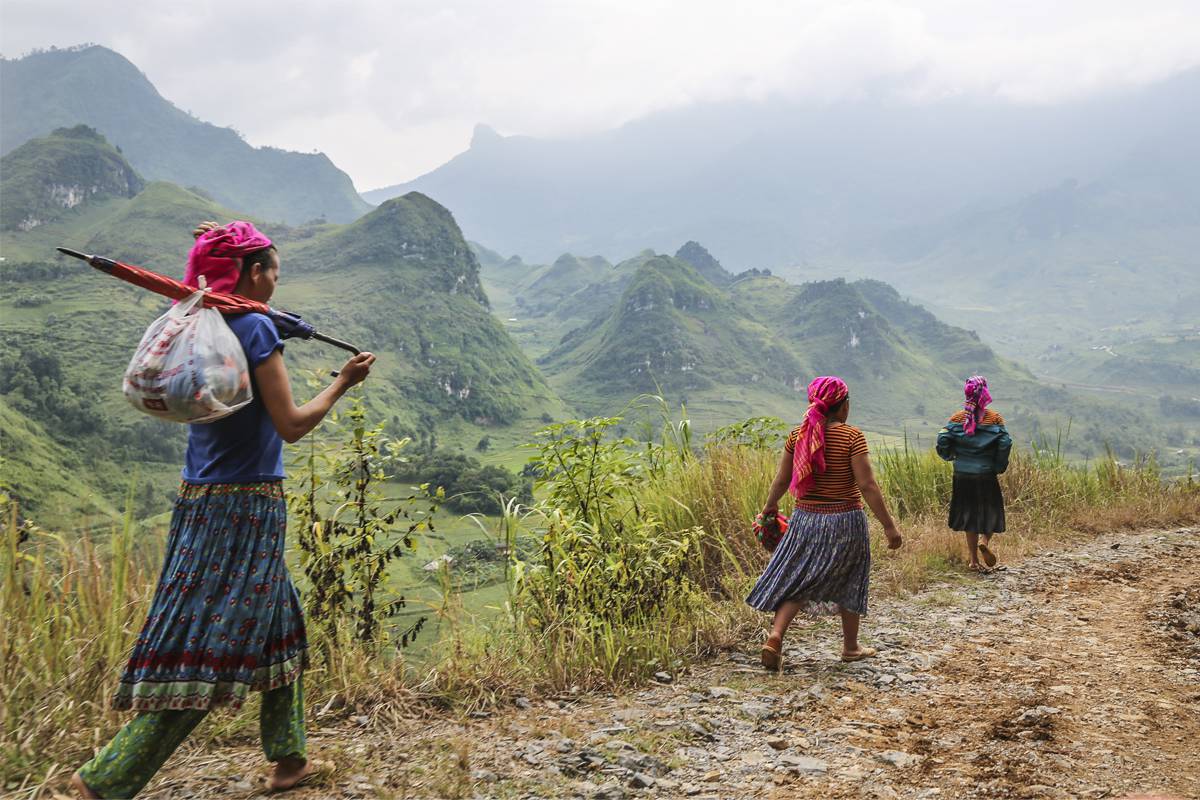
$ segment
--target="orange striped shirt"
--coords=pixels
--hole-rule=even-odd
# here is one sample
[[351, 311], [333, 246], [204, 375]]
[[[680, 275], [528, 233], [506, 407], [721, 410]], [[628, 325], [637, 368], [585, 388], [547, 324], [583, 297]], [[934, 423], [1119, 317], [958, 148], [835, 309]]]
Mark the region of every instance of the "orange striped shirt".
[[[987, 425], [1005, 425], [1004, 418], [998, 413], [989, 409], [985, 409], [983, 418], [980, 424]], [[950, 417], [949, 423], [964, 423], [967, 415], [965, 410], [959, 410]]]
[[[851, 460], [852, 456], [869, 453], [864, 434], [857, 428], [847, 424], [835, 424], [825, 429], [825, 472], [814, 474], [814, 485], [795, 505], [802, 510], [829, 513], [835, 513], [863, 508], [862, 496], [853, 474]], [[785, 444], [785, 451], [793, 455], [800, 433], [800, 426], [791, 432]]]

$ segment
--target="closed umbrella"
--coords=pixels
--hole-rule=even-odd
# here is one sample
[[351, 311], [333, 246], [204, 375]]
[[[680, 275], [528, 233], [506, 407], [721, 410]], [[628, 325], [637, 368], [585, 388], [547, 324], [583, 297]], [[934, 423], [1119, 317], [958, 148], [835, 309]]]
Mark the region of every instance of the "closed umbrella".
[[[300, 315], [291, 312], [275, 309], [266, 304], [236, 295], [205, 291], [202, 306], [215, 309], [224, 315], [255, 312], [267, 315], [274, 323], [281, 338], [315, 339], [338, 347], [357, 355], [362, 351], [350, 343], [318, 332], [313, 325], [303, 320]], [[57, 247], [58, 252], [84, 261], [100, 271], [163, 296], [180, 301], [198, 290], [178, 280], [141, 267], [123, 263], [101, 256], [87, 254], [64, 247]]]

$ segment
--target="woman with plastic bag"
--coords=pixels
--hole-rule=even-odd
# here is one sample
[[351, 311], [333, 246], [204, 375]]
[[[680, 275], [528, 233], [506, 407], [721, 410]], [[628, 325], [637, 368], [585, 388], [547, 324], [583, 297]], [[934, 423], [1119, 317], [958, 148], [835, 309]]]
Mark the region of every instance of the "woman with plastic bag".
[[[225, 318], [245, 354], [254, 398], [237, 411], [211, 423], [191, 425], [180, 491], [174, 508], [163, 569], [147, 619], [121, 677], [112, 705], [140, 713], [73, 776], [73, 785], [83, 798], [136, 796], [208, 711], [224, 705], [237, 710], [251, 691], [263, 691], [260, 724], [264, 753], [276, 765], [269, 783], [273, 790], [291, 789], [312, 771], [307, 757], [301, 673], [308, 663], [305, 627], [299, 599], [284, 563], [286, 512], [283, 490], [282, 443], [297, 441], [316, 427], [345, 391], [366, 378], [376, 357], [365, 352], [348, 360], [333, 383], [304, 405], [295, 405], [282, 355], [283, 345], [272, 321], [263, 314], [251, 313]], [[270, 301], [279, 277], [280, 259], [271, 241], [248, 222], [204, 223], [197, 228], [185, 275], [187, 285], [229, 292], [262, 302]]]

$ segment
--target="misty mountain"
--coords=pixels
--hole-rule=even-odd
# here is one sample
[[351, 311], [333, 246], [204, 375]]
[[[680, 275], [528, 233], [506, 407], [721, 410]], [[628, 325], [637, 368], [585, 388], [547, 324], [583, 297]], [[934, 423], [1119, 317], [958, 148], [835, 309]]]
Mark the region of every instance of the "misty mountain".
[[1177, 146], [1200, 127], [1200, 70], [1151, 86], [1054, 106], [1020, 106], [953, 99], [921, 105], [903, 105], [872, 97], [822, 106], [800, 106], [780, 100], [696, 106], [655, 114], [607, 132], [562, 141], [502, 136], [480, 125], [468, 151], [410, 183], [366, 193], [373, 202], [409, 190], [420, 190], [452, 208], [474, 240], [541, 262], [564, 251], [601, 253], [609, 258], [647, 248], [663, 251], [689, 239], [703, 240], [736, 269], [795, 265], [841, 253], [867, 239], [941, 219], [963, 210], [996, 207], [1069, 179], [1090, 182], [1139, 149]]
[[322, 154], [303, 154], [269, 147], [253, 148], [234, 131], [205, 123], [187, 114], [162, 97], [144, 74], [120, 54], [98, 45], [81, 48], [43, 52], [0, 62], [0, 153], [8, 153], [30, 139], [60, 128], [85, 124], [96, 129], [127, 157], [131, 165], [147, 180], [166, 180], [182, 186], [198, 187], [221, 204], [269, 219], [297, 224], [318, 218], [339, 222], [350, 222], [370, 208], [357, 194], [349, 177]]
[[1011, 352], [1032, 359], [1048, 349], [1074, 345], [1110, 345], [1159, 334], [1177, 335], [1200, 332], [1200, 188], [1200, 137], [1192, 138], [1181, 130], [1132, 153], [1088, 183], [1070, 180], [993, 209], [965, 213], [922, 227], [894, 233], [859, 248], [840, 262], [847, 272], [871, 275], [886, 272], [897, 285], [929, 302], [950, 321], [975, 328]]
[[797, 286], [771, 276], [750, 277], [727, 290], [715, 285], [682, 258], [662, 255], [639, 259], [618, 299], [588, 322], [563, 336], [559, 345], [538, 363], [562, 393], [583, 408], [604, 414], [640, 393], [663, 393], [670, 398], [684, 398], [695, 415], [704, 416], [716, 409], [743, 405], [747, 414], [768, 410], [790, 419], [805, 405], [804, 390], [813, 375], [838, 373], [854, 385], [859, 417], [887, 430], [938, 393], [952, 399], [964, 373], [984, 369], [1000, 383], [1031, 385], [1033, 376], [997, 356], [973, 334], [941, 323], [926, 311], [903, 300], [893, 288], [875, 281], [818, 281]]

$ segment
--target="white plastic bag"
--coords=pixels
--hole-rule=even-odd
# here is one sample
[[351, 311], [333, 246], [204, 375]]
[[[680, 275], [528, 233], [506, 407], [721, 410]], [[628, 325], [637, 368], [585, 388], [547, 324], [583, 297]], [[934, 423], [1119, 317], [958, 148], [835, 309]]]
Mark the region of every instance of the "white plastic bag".
[[124, 375], [123, 388], [126, 399], [138, 410], [162, 419], [185, 423], [208, 423], [229, 415], [251, 402], [252, 392], [247, 362], [240, 342], [217, 310], [201, 307], [203, 292], [197, 291], [171, 308], [147, 329]]

